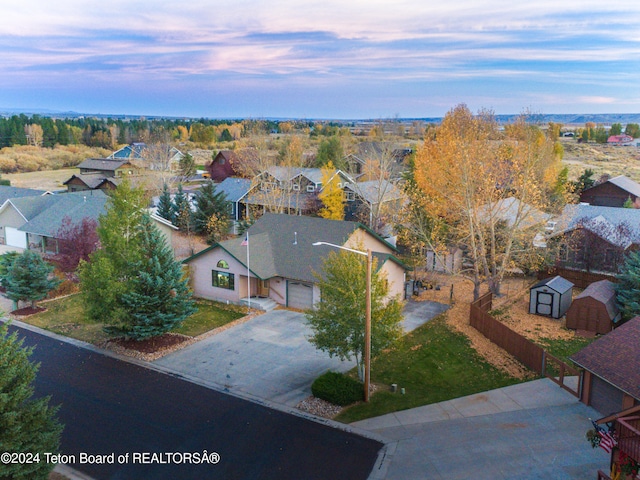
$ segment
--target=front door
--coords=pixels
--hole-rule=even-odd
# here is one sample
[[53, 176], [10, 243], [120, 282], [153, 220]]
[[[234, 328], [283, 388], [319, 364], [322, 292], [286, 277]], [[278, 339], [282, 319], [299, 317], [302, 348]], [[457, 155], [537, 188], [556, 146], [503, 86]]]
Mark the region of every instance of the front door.
[[269, 280], [260, 280], [259, 283], [258, 291], [258, 295], [262, 297], [269, 297]]

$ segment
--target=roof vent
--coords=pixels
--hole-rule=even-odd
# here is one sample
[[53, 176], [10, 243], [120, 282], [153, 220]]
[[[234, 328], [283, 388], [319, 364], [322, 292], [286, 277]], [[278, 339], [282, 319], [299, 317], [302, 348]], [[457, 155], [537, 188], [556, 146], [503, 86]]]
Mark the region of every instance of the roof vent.
[[294, 232], [294, 240], [293, 245], [297, 245], [297, 232]]

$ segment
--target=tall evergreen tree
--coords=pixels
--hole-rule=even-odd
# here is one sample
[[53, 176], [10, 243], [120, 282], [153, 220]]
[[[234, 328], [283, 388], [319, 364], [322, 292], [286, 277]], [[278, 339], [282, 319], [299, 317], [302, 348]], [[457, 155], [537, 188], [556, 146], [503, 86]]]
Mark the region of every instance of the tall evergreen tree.
[[192, 213], [190, 204], [186, 194], [184, 193], [182, 184], [179, 183], [177, 192], [174, 197], [173, 207], [175, 218], [175, 223], [181, 231], [188, 231], [192, 224]]
[[617, 302], [621, 309], [623, 317], [626, 320], [640, 314], [640, 252], [636, 251], [630, 253], [626, 256], [624, 265], [618, 275], [618, 282], [616, 286]]
[[18, 340], [16, 331], [9, 335], [7, 324], [0, 324], [0, 452], [29, 453], [39, 456], [39, 461], [31, 463], [23, 462], [9, 463], [0, 461], [0, 479], [46, 479], [55, 465], [46, 461], [45, 453], [58, 453], [60, 437], [63, 427], [56, 418], [58, 407], [49, 406], [50, 397], [33, 399], [34, 388], [33, 383], [39, 366], [28, 361], [33, 349], [23, 347], [23, 340]]
[[27, 250], [11, 262], [4, 277], [4, 284], [6, 288], [6, 296], [11, 299], [17, 302], [22, 301], [30, 301], [32, 306], [38, 301], [46, 297], [47, 293], [58, 286], [60, 282], [57, 278], [49, 278], [54, 269], [51, 265], [44, 261], [40, 255], [30, 250]]
[[192, 216], [193, 218], [194, 228], [197, 233], [203, 233], [207, 232], [207, 227], [211, 218], [215, 213], [218, 218], [224, 218], [228, 217], [230, 209], [230, 204], [227, 200], [224, 192], [217, 192], [214, 183], [209, 180], [201, 188], [196, 198], [195, 210]]
[[149, 215], [143, 215], [141, 225], [141, 247], [146, 255], [133, 266], [137, 274], [130, 283], [130, 290], [123, 294], [121, 299], [123, 308], [127, 311], [124, 323], [112, 327], [127, 336], [139, 340], [165, 333], [180, 325], [182, 321], [196, 311], [186, 279], [183, 274], [180, 263], [175, 260], [172, 253], [161, 234], [152, 223]]
[[171, 223], [175, 223], [175, 213], [173, 203], [171, 199], [170, 192], [167, 184], [165, 183], [163, 186], [163, 191], [159, 198], [159, 202], [157, 210], [157, 214], [161, 217], [171, 222]]

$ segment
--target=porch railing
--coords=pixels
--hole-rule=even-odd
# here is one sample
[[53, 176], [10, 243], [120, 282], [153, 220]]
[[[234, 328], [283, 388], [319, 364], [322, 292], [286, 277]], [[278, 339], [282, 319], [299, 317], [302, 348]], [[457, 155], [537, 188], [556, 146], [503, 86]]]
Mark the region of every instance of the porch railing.
[[617, 423], [616, 428], [618, 435], [618, 448], [630, 457], [637, 462], [640, 462], [640, 416], [630, 416], [630, 417], [617, 418], [616, 423]]

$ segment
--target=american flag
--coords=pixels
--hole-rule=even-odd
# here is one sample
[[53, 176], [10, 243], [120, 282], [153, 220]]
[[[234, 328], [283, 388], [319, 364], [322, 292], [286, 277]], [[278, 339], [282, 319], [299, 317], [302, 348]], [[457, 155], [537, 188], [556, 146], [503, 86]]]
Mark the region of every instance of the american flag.
[[241, 243], [241, 246], [247, 246], [248, 244], [249, 239], [248, 238], [248, 233], [246, 233], [245, 237]]
[[600, 438], [599, 446], [609, 454], [617, 444], [617, 442], [614, 437], [612, 430], [606, 430], [601, 426], [592, 421], [594, 427]]

